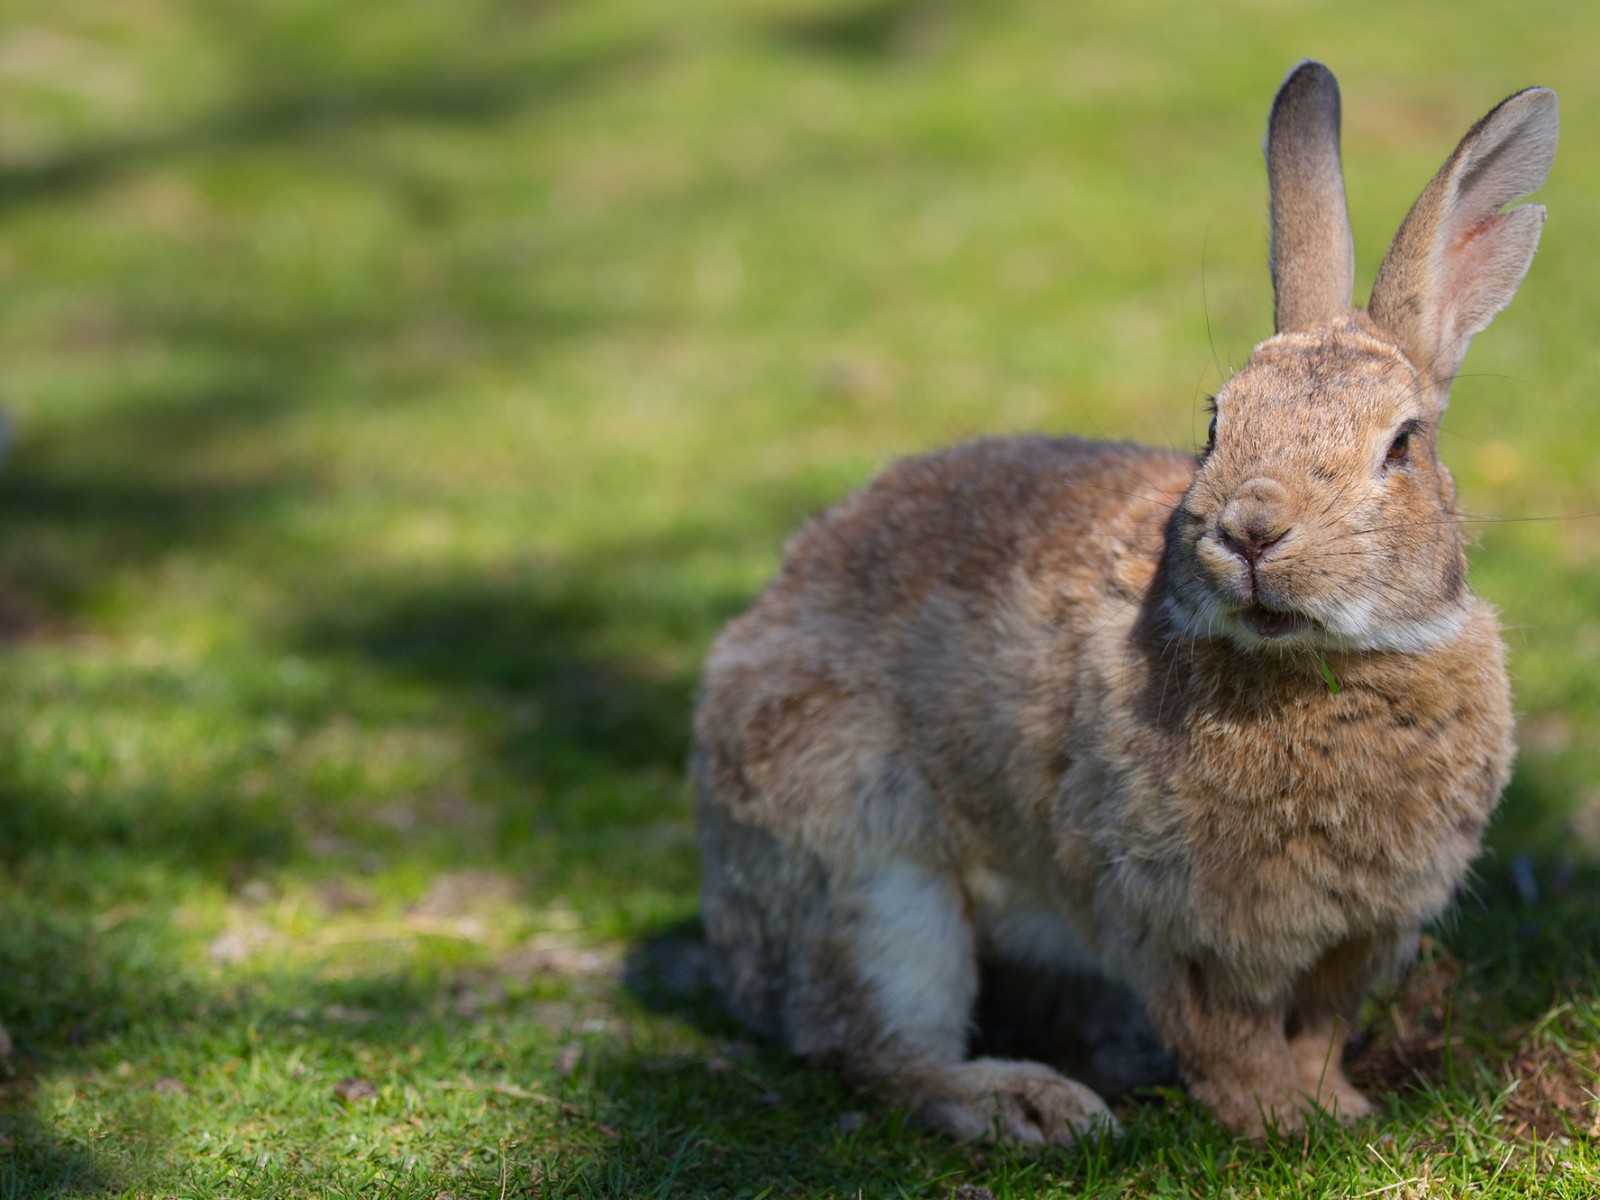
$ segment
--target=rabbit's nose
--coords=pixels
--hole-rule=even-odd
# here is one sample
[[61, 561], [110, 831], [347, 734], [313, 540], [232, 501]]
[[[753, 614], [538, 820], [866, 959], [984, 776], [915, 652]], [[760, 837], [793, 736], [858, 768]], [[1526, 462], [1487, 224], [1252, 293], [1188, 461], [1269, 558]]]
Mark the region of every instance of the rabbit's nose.
[[1287, 491], [1279, 482], [1266, 477], [1257, 477], [1243, 484], [1224, 508], [1218, 522], [1218, 536], [1225, 546], [1253, 567], [1270, 548], [1280, 542], [1290, 530]]

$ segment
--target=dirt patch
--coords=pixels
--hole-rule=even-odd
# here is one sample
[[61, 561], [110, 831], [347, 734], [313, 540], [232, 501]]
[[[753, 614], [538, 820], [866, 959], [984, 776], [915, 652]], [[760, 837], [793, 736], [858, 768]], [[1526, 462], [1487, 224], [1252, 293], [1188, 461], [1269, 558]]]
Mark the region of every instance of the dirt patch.
[[1544, 1140], [1567, 1136], [1600, 1137], [1600, 1050], [1591, 1047], [1576, 1051], [1567, 1044], [1566, 1027], [1571, 1018], [1541, 1022], [1505, 1063], [1501, 1073], [1511, 1089], [1502, 1110], [1502, 1118], [1510, 1135]]
[[[1507, 1135], [1514, 1138], [1546, 1140], [1559, 1137], [1600, 1137], [1600, 1050], [1585, 1045], [1587, 1036], [1569, 1008], [1558, 1010], [1530, 1026], [1510, 1031], [1499, 1052], [1481, 1056], [1501, 1062], [1496, 1073], [1508, 1087], [1500, 1118]], [[1442, 1080], [1447, 1072], [1447, 1053], [1454, 1047], [1449, 1033], [1451, 1005], [1472, 1003], [1462, 990], [1463, 965], [1445, 951], [1436, 948], [1404, 981], [1367, 1046], [1357, 1055], [1350, 1067], [1350, 1076], [1361, 1088], [1376, 1093], [1397, 1092]]]
[[467, 916], [517, 903], [522, 890], [513, 879], [501, 873], [484, 870], [464, 870], [444, 873], [436, 877], [423, 897], [407, 910], [410, 915], [443, 919]]
[[45, 635], [50, 632], [48, 620], [43, 610], [31, 599], [4, 581], [0, 581], [0, 644], [17, 642], [33, 636]]
[[1376, 1093], [1397, 1092], [1440, 1079], [1444, 1074], [1450, 1008], [1457, 995], [1463, 969], [1461, 962], [1439, 947], [1431, 947], [1430, 956], [1410, 971], [1391, 1000], [1384, 1017], [1348, 1069], [1352, 1082], [1364, 1090]]
[[525, 984], [537, 978], [585, 979], [611, 982], [622, 978], [622, 955], [617, 948], [586, 943], [564, 935], [543, 935], [529, 940], [503, 957], [500, 962], [500, 970], [513, 982]]
[[206, 955], [213, 964], [224, 967], [237, 966], [251, 960], [264, 951], [280, 948], [286, 941], [285, 937], [262, 922], [252, 919], [247, 919], [238, 922], [215, 937], [206, 947]]
[[376, 894], [369, 885], [342, 874], [324, 881], [317, 886], [317, 900], [327, 916], [335, 916], [343, 913], [364, 911], [373, 907], [376, 902]]
[[363, 1079], [350, 1077], [341, 1079], [334, 1084], [332, 1091], [333, 1097], [348, 1106], [371, 1102], [377, 1098], [377, 1089], [372, 1083]]
[[1428, 961], [1416, 964], [1389, 1003], [1389, 1009], [1363, 1050], [1350, 1063], [1350, 1081], [1364, 1091], [1384, 1093], [1429, 1083], [1445, 1074], [1446, 1027], [1450, 1024], [1450, 1006], [1461, 980], [1462, 962], [1437, 948]]

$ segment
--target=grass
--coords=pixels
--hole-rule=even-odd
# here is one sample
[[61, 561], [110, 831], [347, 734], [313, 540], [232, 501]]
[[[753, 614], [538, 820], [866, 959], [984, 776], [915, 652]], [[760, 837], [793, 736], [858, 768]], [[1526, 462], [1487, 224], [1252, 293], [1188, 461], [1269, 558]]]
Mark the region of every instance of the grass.
[[[0, 1062], [0, 1195], [395, 1196], [947, 1195], [965, 1183], [1005, 1196], [1593, 1196], [1600, 1187], [1596, 1083], [1600, 1062], [1600, 536], [1590, 248], [1600, 243], [1596, 15], [1555, 4], [1429, 8], [1207, 5], [686, 0], [680, 4], [385, 0], [59, 0], [14, 7], [0, 36], [0, 386], [11, 442], [0, 480], [0, 1017], [15, 1046]], [[762, 585], [793, 525], [896, 455], [983, 432], [1043, 428], [1191, 446], [1203, 436], [1203, 396], [1270, 326], [1258, 133], [1281, 73], [1309, 53], [1341, 73], [1360, 288], [1415, 193], [1471, 121], [1513, 88], [1540, 81], [1560, 90], [1568, 137], [1543, 199], [1552, 217], [1524, 294], [1474, 348], [1448, 419], [1447, 457], [1482, 528], [1473, 579], [1507, 621], [1524, 733], [1518, 771], [1476, 882], [1406, 990], [1375, 1005], [1363, 1068], [1386, 1098], [1381, 1120], [1257, 1148], [1231, 1140], [1180, 1095], [1131, 1103], [1123, 1140], [1035, 1158], [948, 1143], [741, 1034], [706, 988], [695, 926], [697, 866], [681, 770], [697, 664], [714, 631]]]

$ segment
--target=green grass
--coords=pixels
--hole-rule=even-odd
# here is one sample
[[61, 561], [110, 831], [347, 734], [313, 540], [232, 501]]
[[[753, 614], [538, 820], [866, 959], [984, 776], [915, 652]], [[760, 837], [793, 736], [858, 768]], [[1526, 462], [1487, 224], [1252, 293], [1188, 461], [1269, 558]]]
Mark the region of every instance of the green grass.
[[[1600, 12], [1558, 4], [1427, 6], [781, 0], [589, 1], [54, 0], [11, 7], [0, 30], [0, 397], [13, 437], [0, 478], [0, 1018], [16, 1047], [0, 1064], [0, 1195], [386, 1196], [946, 1195], [965, 1182], [1005, 1196], [1593, 1196], [1600, 1188], [1600, 555], [1600, 407], [1592, 402]], [[1282, 72], [1309, 53], [1340, 72], [1360, 289], [1411, 200], [1469, 123], [1509, 91], [1538, 81], [1561, 91], [1566, 141], [1543, 199], [1552, 215], [1525, 292], [1473, 349], [1448, 420], [1447, 457], [1482, 528], [1473, 581], [1505, 615], [1524, 729], [1519, 769], [1477, 881], [1407, 992], [1375, 1005], [1365, 1067], [1387, 1095], [1381, 1120], [1258, 1148], [1232, 1140], [1180, 1096], [1131, 1103], [1124, 1140], [1036, 1158], [948, 1143], [741, 1034], [706, 989], [695, 942], [697, 866], [682, 770], [697, 663], [717, 628], [761, 586], [794, 524], [894, 456], [984, 432], [1044, 428], [1191, 446], [1204, 435], [1200, 401], [1270, 327], [1259, 132]]]

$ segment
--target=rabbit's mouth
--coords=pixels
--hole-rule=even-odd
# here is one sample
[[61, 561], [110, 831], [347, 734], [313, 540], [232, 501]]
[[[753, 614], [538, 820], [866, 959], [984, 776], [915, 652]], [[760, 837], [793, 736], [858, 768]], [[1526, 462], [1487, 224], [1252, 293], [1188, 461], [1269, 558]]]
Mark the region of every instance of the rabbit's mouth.
[[1300, 632], [1311, 624], [1311, 620], [1303, 614], [1269, 608], [1256, 601], [1251, 601], [1239, 614], [1244, 624], [1256, 635], [1269, 639], [1286, 638]]

